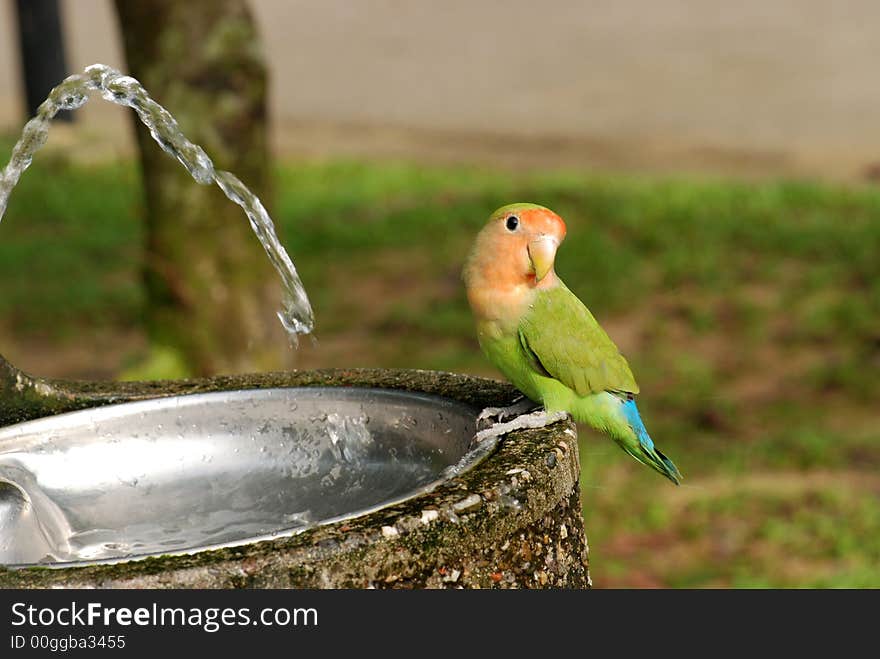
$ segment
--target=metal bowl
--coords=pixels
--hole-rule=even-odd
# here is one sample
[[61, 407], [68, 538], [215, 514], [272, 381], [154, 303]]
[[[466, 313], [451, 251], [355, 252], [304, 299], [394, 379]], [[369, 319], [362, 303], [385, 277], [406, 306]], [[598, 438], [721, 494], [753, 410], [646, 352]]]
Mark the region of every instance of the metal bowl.
[[124, 560], [155, 554], [179, 554], [291, 535], [308, 527], [353, 517], [423, 493], [467, 467], [477, 410], [463, 403], [433, 395], [372, 388], [302, 387], [230, 391], [176, 396], [87, 409], [0, 428], [0, 564], [57, 566]]

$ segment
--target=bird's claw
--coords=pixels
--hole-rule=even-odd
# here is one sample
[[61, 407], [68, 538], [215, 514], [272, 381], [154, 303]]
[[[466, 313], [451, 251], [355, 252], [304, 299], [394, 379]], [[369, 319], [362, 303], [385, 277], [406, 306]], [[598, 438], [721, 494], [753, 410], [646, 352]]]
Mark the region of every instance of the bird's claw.
[[475, 436], [477, 443], [482, 442], [491, 437], [499, 437], [514, 431], [528, 429], [542, 428], [568, 418], [568, 413], [563, 411], [548, 412], [542, 409], [526, 414], [520, 414], [510, 421], [495, 423], [489, 427], [478, 431]]
[[503, 416], [505, 408], [495, 407], [487, 407], [477, 416], [476, 423], [476, 428], [486, 428], [501, 420]]
[[506, 407], [488, 407], [482, 410], [476, 420], [476, 427], [479, 429], [485, 429], [502, 422], [506, 419], [514, 418], [534, 410], [536, 406], [534, 402], [523, 396], [520, 396], [510, 405]]

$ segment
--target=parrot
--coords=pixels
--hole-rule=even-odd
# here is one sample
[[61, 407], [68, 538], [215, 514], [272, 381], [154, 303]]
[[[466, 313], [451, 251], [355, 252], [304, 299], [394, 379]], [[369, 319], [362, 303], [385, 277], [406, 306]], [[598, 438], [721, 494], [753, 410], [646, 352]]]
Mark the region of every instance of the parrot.
[[[544, 411], [518, 417], [526, 422], [497, 423], [506, 432], [524, 427], [539, 427], [571, 415], [574, 419], [610, 436], [627, 454], [679, 485], [683, 477], [673, 462], [655, 446], [644, 425], [634, 399], [639, 389], [626, 359], [580, 299], [571, 292], [555, 272], [555, 256], [568, 231], [562, 218], [550, 209], [531, 203], [515, 203], [498, 208], [479, 232], [464, 263], [462, 273], [467, 299], [475, 320], [479, 345], [490, 362], [528, 399], [528, 410], [542, 404]], [[507, 410], [489, 409], [500, 421]]]

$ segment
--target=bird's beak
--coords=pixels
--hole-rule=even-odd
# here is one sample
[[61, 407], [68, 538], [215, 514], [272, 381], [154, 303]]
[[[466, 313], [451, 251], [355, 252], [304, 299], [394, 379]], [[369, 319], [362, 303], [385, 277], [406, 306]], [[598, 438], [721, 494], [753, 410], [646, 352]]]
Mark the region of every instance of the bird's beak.
[[558, 242], [553, 236], [543, 236], [528, 243], [528, 252], [530, 261], [536, 277], [536, 281], [539, 282], [553, 269], [555, 259], [555, 255], [558, 247]]

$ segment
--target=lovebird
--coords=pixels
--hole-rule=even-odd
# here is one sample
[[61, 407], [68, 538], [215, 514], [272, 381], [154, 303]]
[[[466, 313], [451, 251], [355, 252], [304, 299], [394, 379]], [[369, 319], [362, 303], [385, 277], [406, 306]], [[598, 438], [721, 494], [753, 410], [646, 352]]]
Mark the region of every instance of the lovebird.
[[[657, 449], [643, 424], [634, 397], [640, 392], [627, 361], [585, 305], [566, 286], [554, 270], [556, 252], [566, 235], [564, 219], [545, 207], [528, 203], [517, 203], [501, 207], [493, 213], [476, 238], [462, 271], [468, 301], [476, 322], [478, 341], [487, 358], [533, 403], [543, 405], [545, 411], [519, 417], [540, 417], [541, 421], [501, 424], [505, 431], [550, 423], [569, 413], [573, 418], [610, 436], [628, 454], [678, 485], [682, 477], [673, 462]], [[509, 410], [493, 410], [501, 420]]]

